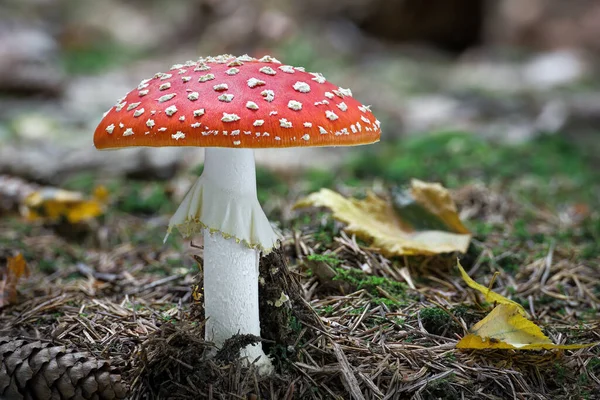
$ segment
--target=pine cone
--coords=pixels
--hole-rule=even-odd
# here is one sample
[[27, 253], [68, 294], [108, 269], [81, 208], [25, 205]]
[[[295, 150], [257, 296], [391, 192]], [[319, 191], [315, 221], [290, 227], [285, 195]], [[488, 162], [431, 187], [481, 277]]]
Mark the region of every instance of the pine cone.
[[50, 400], [103, 399], [108, 400], [125, 398], [127, 390], [121, 382], [121, 377], [112, 370], [108, 361], [96, 359], [87, 352], [81, 352], [61, 346], [57, 346], [39, 341], [30, 341], [0, 337], [0, 399], [5, 400]]

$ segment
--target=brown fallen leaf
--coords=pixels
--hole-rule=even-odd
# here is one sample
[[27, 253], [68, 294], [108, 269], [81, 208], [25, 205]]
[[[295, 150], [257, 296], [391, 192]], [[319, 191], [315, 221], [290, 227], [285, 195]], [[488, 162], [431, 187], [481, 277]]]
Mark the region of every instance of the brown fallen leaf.
[[460, 349], [510, 349], [523, 350], [578, 349], [595, 345], [597, 343], [587, 344], [581, 344], [559, 345], [553, 343], [548, 337], [544, 335], [540, 328], [531, 321], [526, 318], [515, 304], [499, 304], [483, 319], [476, 324], [471, 329], [471, 333], [462, 338], [455, 346]]
[[20, 253], [15, 256], [8, 258], [6, 271], [0, 278], [0, 308], [12, 303], [15, 303], [17, 299], [17, 284], [21, 277], [28, 277], [30, 273], [26, 262], [22, 254]]
[[[322, 189], [297, 202], [294, 207], [325, 207], [332, 210], [334, 218], [346, 223], [345, 231], [372, 243], [371, 245], [387, 256], [404, 255], [430, 255], [458, 251], [464, 253], [469, 246], [471, 235], [458, 218], [455, 207], [447, 191], [440, 185], [413, 180], [410, 194], [404, 204], [410, 204], [409, 208], [396, 206], [372, 193], [368, 193], [365, 200], [348, 199], [337, 193], [328, 189]], [[425, 221], [424, 226], [432, 227], [431, 215], [435, 216], [435, 229], [420, 229], [419, 221]]]

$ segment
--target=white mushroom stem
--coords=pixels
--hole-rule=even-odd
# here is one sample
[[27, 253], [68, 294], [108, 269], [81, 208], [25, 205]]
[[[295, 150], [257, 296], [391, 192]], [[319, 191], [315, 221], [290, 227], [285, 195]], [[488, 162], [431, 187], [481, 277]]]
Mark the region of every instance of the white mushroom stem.
[[[235, 238], [226, 238], [219, 232], [211, 233], [209, 229], [204, 229], [204, 279], [205, 313], [208, 320], [206, 326], [206, 339], [212, 341], [219, 347], [229, 338], [238, 333], [260, 336], [258, 283], [259, 271], [259, 251], [249, 247]], [[205, 188], [215, 187], [228, 194], [234, 203], [257, 202], [256, 178], [254, 154], [252, 149], [206, 148], [204, 171], [200, 179], [204, 180]], [[261, 344], [246, 347], [245, 354], [251, 362], [260, 356], [263, 367], [270, 362], [264, 353]], [[244, 229], [251, 222], [238, 222], [241, 226], [228, 226], [233, 231]], [[242, 219], [250, 219], [251, 215], [241, 215]], [[233, 225], [241, 219], [233, 218]], [[230, 209], [229, 212], [236, 213], [237, 209]]]

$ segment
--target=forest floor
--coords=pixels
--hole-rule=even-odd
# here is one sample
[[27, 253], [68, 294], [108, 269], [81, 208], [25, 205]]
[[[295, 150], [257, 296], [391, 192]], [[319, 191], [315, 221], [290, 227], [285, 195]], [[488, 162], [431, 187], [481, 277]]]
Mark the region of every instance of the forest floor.
[[[0, 333], [14, 337], [42, 339], [88, 351], [111, 362], [131, 389], [131, 398], [400, 399], [600, 399], [600, 346], [565, 351], [459, 350], [454, 347], [472, 325], [484, 317], [490, 306], [465, 285], [456, 267], [457, 257], [473, 279], [487, 287], [496, 273], [492, 288], [522, 305], [554, 344], [600, 343], [600, 175], [591, 156], [558, 135], [543, 136], [525, 144], [511, 145], [488, 142], [470, 134], [444, 133], [384, 143], [356, 152], [349, 162], [332, 171], [310, 170], [294, 176], [258, 170], [259, 199], [268, 216], [283, 231], [282, 253], [289, 269], [287, 274], [302, 285], [299, 294], [315, 313], [290, 310], [284, 342], [269, 340], [263, 344], [275, 362], [275, 376], [257, 377], [255, 370], [223, 358], [203, 360], [204, 351], [211, 346], [202, 340], [201, 291], [197, 286], [202, 251], [175, 234], [162, 243], [166, 221], [177, 206], [172, 183], [101, 178], [88, 171], [68, 180], [62, 187], [90, 194], [97, 185], [107, 186], [111, 200], [103, 216], [82, 224], [26, 222], [15, 212], [3, 216], [0, 226], [0, 264], [22, 252], [33, 274], [19, 282], [17, 302], [0, 310]], [[413, 178], [443, 183], [449, 189], [473, 238], [466, 254], [427, 256], [387, 257], [364, 241], [348, 235], [327, 210], [291, 210], [296, 200], [325, 186], [349, 196], [363, 196], [368, 188], [385, 197], [395, 188], [406, 185]], [[336, 274], [328, 280], [314, 270], [315, 262], [326, 264]], [[191, 180], [196, 171], [185, 174]]]

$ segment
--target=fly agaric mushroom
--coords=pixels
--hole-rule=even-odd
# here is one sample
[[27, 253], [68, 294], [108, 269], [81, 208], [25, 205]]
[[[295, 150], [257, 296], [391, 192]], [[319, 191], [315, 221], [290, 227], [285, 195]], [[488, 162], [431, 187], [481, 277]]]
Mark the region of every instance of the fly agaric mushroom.
[[[175, 226], [186, 237], [203, 230], [204, 240], [204, 289], [207, 339], [220, 346], [229, 338], [238, 333], [260, 336], [258, 292], [258, 252], [269, 253], [278, 240], [257, 199], [253, 148], [267, 148], [362, 145], [380, 141], [380, 124], [368, 108], [353, 98], [351, 91], [328, 82], [321, 74], [306, 72], [301, 68], [282, 64], [268, 55], [260, 59], [222, 55], [174, 65], [168, 73], [158, 73], [152, 78], [144, 80], [107, 112], [94, 133], [94, 144], [99, 149], [112, 149], [135, 146], [191, 146], [206, 147], [204, 171], [189, 191], [169, 223], [169, 231]], [[264, 363], [270, 363], [259, 344], [245, 348], [245, 355], [252, 361], [261, 356]]]

